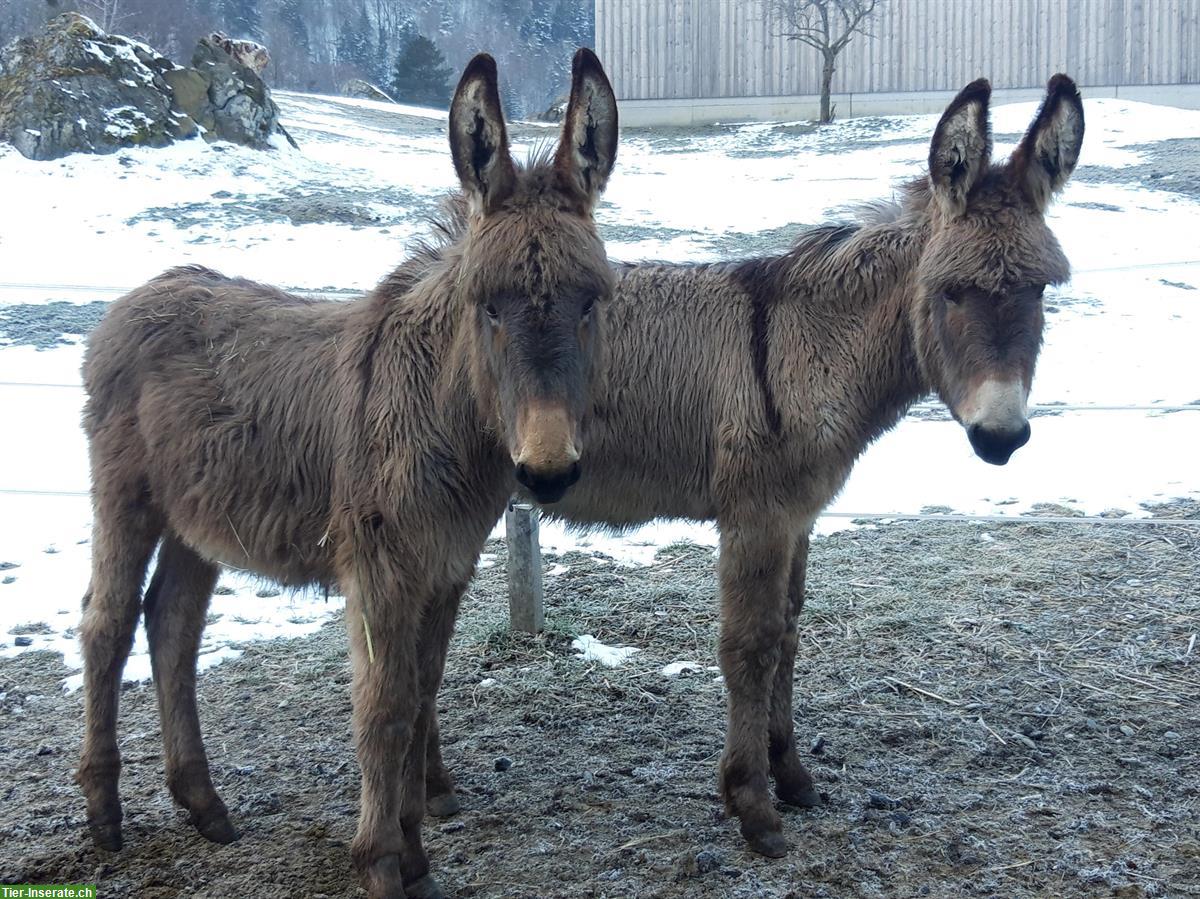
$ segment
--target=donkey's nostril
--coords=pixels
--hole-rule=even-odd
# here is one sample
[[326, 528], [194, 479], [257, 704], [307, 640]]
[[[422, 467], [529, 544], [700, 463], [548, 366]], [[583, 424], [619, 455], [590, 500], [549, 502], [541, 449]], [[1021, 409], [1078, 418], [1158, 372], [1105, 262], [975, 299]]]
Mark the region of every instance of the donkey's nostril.
[[539, 503], [546, 504], [557, 502], [564, 496], [568, 489], [580, 479], [581, 467], [578, 461], [571, 463], [567, 469], [547, 471], [534, 470], [524, 463], [517, 464], [515, 474], [517, 481], [529, 490]]
[[974, 450], [979, 457], [990, 464], [1003, 465], [1007, 463], [1014, 452], [1026, 444], [1030, 440], [1031, 428], [1027, 421], [1020, 428], [1013, 430], [992, 430], [979, 425], [971, 425], [968, 429], [968, 436]]
[[527, 487], [531, 487], [531, 475], [528, 466], [524, 463], [517, 463], [515, 471], [515, 476], [518, 482]]

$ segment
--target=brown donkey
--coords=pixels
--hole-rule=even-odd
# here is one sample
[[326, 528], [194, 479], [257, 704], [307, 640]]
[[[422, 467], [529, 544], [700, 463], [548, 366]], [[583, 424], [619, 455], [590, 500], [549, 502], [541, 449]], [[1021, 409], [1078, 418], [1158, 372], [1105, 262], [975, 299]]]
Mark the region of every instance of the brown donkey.
[[293, 585], [337, 585], [345, 594], [353, 664], [354, 723], [362, 775], [361, 815], [351, 854], [371, 897], [440, 896], [421, 843], [425, 746], [458, 602], [482, 547], [519, 477], [542, 501], [556, 501], [578, 477], [582, 420], [600, 337], [592, 305], [609, 297], [614, 279], [591, 215], [616, 159], [617, 119], [614, 95], [595, 55], [583, 49], [576, 55], [568, 111], [555, 155], [518, 168], [510, 156], [493, 60], [482, 54], [467, 65], [448, 115], [451, 151], [469, 206], [462, 235], [418, 276], [387, 279], [367, 298], [348, 304], [303, 301], [275, 289], [198, 268], [173, 269], [117, 301], [91, 338], [84, 366], [95, 514], [92, 575], [81, 626], [85, 665], [86, 732], [78, 779], [86, 795], [91, 833], [98, 847], [115, 851], [121, 844], [116, 718], [121, 674], [142, 602], [141, 585], [155, 545], [159, 560], [143, 601], [171, 792], [203, 835], [220, 843], [237, 837], [211, 781], [196, 710], [195, 663], [207, 606], [221, 562]]
[[[796, 750], [792, 705], [793, 671], [811, 525], [844, 483], [857, 456], [922, 396], [936, 391], [964, 427], [978, 456], [999, 465], [1029, 439], [1026, 402], [1042, 337], [1044, 288], [1068, 278], [1069, 264], [1043, 218], [1047, 205], [1075, 167], [1084, 131], [1082, 101], [1072, 80], [1057, 74], [1031, 127], [1009, 161], [990, 162], [989, 83], [982, 79], [967, 86], [946, 109], [931, 140], [928, 177], [905, 187], [901, 201], [858, 225], [816, 227], [782, 255], [711, 265], [642, 264], [620, 268], [612, 303], [605, 310], [606, 336], [586, 427], [590, 463], [576, 488], [548, 513], [566, 520], [622, 527], [665, 516], [717, 521], [720, 528], [721, 664], [728, 692], [728, 731], [720, 771], [720, 792], [752, 850], [777, 857], [787, 852], [780, 817], [768, 797], [768, 774], [773, 775], [777, 798], [790, 805], [815, 806], [819, 798]], [[450, 782], [431, 743], [429, 781], [434, 790]]]

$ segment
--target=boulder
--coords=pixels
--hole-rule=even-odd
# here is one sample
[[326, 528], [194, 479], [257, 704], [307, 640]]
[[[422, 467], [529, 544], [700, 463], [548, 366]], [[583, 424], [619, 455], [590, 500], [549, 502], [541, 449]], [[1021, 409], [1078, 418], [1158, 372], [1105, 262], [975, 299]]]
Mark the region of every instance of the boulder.
[[75, 151], [105, 153], [127, 146], [163, 146], [183, 132], [171, 106], [170, 91], [162, 76], [175, 66], [149, 46], [121, 36], [107, 34], [86, 17], [74, 12], [52, 18], [40, 36], [19, 38], [0, 52], [0, 138], [9, 140], [24, 155], [33, 159], [54, 159]]
[[187, 137], [202, 129], [205, 135], [214, 136], [216, 132], [216, 124], [211, 103], [208, 98], [209, 85], [197, 70], [191, 68], [179, 67], [163, 74], [163, 78], [171, 91], [173, 106], [179, 114], [181, 129], [187, 131]]
[[341, 88], [341, 94], [346, 97], [394, 103], [394, 99], [379, 87], [362, 79], [351, 79], [343, 84]]
[[569, 99], [565, 94], [553, 102], [545, 111], [536, 117], [538, 121], [551, 122], [561, 122], [564, 117]]
[[256, 42], [244, 39], [233, 39], [218, 30], [209, 35], [207, 39], [210, 44], [220, 47], [238, 63], [248, 68], [260, 77], [270, 63], [270, 54], [266, 47]]
[[206, 126], [206, 139], [220, 139], [259, 148], [270, 147], [269, 138], [278, 128], [278, 109], [262, 79], [251, 69], [235, 60], [230, 54], [207, 38], [201, 38], [192, 57], [192, 65], [207, 85], [207, 100], [211, 108], [212, 128]]

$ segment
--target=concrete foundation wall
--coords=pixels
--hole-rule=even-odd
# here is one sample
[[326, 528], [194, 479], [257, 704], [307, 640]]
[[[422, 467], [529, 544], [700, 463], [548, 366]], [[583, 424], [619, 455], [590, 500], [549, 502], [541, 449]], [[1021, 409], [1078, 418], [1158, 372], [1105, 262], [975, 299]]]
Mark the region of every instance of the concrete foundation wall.
[[[819, 95], [799, 95], [795, 96], [765, 97], [626, 100], [619, 101], [620, 120], [623, 127], [688, 126], [727, 122], [816, 120], [819, 113]], [[940, 113], [954, 96], [954, 91], [837, 93], [831, 95], [836, 118], [905, 114]], [[1175, 85], [1086, 86], [1081, 89], [1084, 98], [1119, 98], [1183, 108], [1200, 109], [1200, 84], [1173, 84]], [[992, 105], [1040, 100], [1045, 92], [1041, 88], [993, 89]]]

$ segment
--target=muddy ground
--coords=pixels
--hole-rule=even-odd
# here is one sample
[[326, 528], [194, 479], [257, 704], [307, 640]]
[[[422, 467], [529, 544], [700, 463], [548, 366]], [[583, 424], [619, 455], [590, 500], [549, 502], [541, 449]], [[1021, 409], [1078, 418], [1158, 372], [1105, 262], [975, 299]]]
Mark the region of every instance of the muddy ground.
[[[481, 573], [464, 608], [441, 701], [447, 759], [459, 778], [464, 810], [452, 821], [427, 820], [427, 843], [446, 894], [465, 897], [1200, 896], [1200, 647], [1200, 530], [1193, 526], [985, 525], [921, 522], [843, 532], [815, 543], [797, 674], [799, 739], [827, 802], [817, 810], [784, 812], [792, 853], [778, 862], [749, 855], [716, 800], [715, 770], [723, 735], [723, 686], [710, 670], [666, 678], [659, 669], [673, 661], [713, 664], [717, 623], [712, 550], [688, 545], [667, 547], [652, 567], [635, 569], [581, 554], [548, 560], [548, 612], [548, 632], [537, 638], [508, 634], [503, 563]], [[1, 882], [98, 881], [102, 897], [359, 896], [346, 849], [354, 831], [358, 783], [349, 732], [348, 665], [343, 631], [334, 624], [311, 638], [250, 645], [240, 660], [220, 665], [200, 678], [201, 710], [216, 782], [244, 835], [225, 847], [206, 843], [188, 826], [165, 792], [153, 689], [148, 683], [126, 686], [121, 714], [126, 849], [102, 854], [87, 842], [81, 796], [71, 781], [80, 737], [81, 696], [62, 694], [60, 658], [42, 652], [0, 661]], [[641, 649], [620, 669], [583, 661], [569, 647], [577, 633]], [[1159, 514], [1199, 519], [1200, 508], [1190, 503]]]

